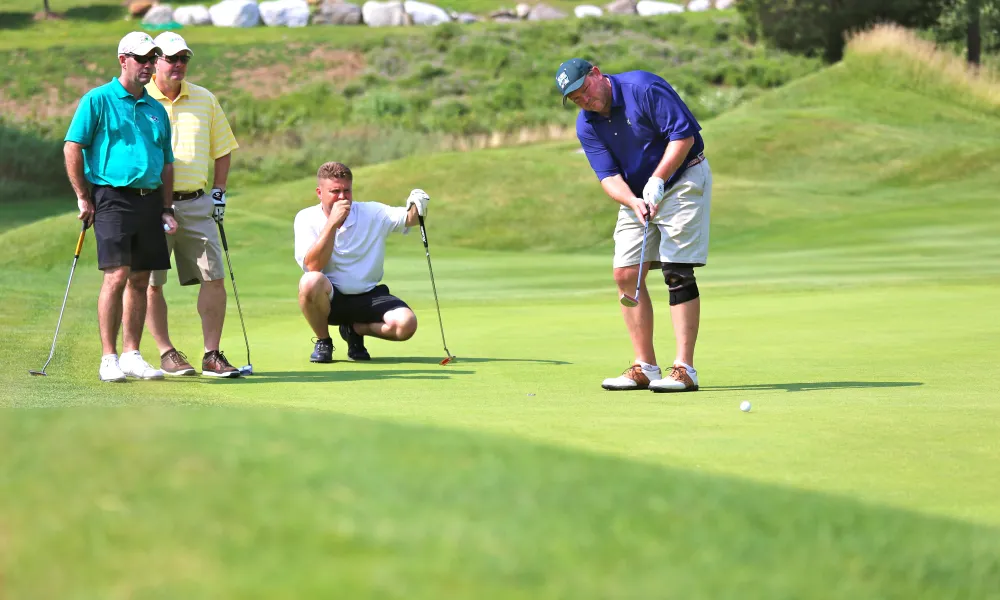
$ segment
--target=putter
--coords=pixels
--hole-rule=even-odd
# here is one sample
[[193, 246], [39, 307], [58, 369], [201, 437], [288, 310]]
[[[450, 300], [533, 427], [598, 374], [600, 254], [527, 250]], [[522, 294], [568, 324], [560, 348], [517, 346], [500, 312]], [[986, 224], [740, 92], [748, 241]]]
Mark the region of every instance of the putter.
[[53, 357], [57, 338], [66, 305], [67, 300], [75, 269], [77, 265], [79, 257], [81, 253], [85, 237], [85, 233], [89, 226], [88, 222], [84, 221], [80, 232], [68, 281], [57, 323], [49, 355], [47, 360], [41, 370], [29, 370], [29, 374], [36, 376], [47, 376], [46, 370]]
[[432, 267], [426, 231], [424, 221], [424, 217], [418, 214], [419, 226], [422, 240], [425, 250], [435, 301], [443, 345], [447, 357], [438, 363], [443, 366], [448, 364], [458, 358], [451, 354], [447, 347], [444, 334], [437, 291]]
[[630, 307], [636, 307], [639, 303], [640, 287], [642, 283], [642, 272], [644, 261], [644, 254], [651, 215], [647, 215], [643, 235], [642, 245], [640, 253], [640, 259], [638, 276], [636, 289], [634, 298], [622, 292], [620, 302], [623, 306]]
[[250, 357], [250, 350], [243, 316], [230, 258], [227, 241], [222, 220], [216, 219], [223, 248], [224, 249], [234, 294], [237, 303], [241, 324], [246, 346], [248, 364], [239, 368], [240, 376], [253, 375], [253, 369]]

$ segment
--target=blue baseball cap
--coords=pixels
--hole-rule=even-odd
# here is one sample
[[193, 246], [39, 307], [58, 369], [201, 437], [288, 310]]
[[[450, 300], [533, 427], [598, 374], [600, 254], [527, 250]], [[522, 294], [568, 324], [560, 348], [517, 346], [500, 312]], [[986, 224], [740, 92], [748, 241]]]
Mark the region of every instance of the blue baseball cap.
[[581, 87], [586, 77], [593, 68], [593, 64], [583, 59], [577, 58], [573, 58], [562, 63], [559, 67], [556, 74], [556, 84], [563, 98], [563, 106], [566, 102], [566, 96]]

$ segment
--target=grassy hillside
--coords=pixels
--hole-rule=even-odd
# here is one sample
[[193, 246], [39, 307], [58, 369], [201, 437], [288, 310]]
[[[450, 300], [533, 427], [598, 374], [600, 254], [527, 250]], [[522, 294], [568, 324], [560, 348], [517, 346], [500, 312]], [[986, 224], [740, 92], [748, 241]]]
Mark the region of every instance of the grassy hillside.
[[[226, 224], [258, 374], [237, 383], [195, 380], [100, 385], [96, 380], [96, 272], [92, 235], [81, 258], [50, 378], [27, 377], [46, 357], [79, 225], [63, 213], [0, 232], [0, 365], [0, 490], [0, 544], [0, 579], [10, 597], [327, 597], [334, 593], [353, 598], [844, 598], [997, 598], [1000, 583], [1000, 524], [995, 357], [1000, 353], [1000, 206], [996, 201], [996, 138], [1000, 124], [990, 85], [906, 51], [887, 32], [853, 44], [845, 62], [704, 123], [716, 182], [711, 264], [698, 272], [705, 314], [697, 359], [703, 386], [698, 395], [609, 394], [599, 389], [599, 379], [619, 373], [631, 357], [610, 276], [609, 238], [615, 215], [573, 144], [418, 157], [357, 170], [359, 198], [401, 203], [412, 186], [431, 192], [429, 235], [448, 344], [460, 360], [445, 368], [422, 246], [416, 234], [393, 239], [385, 280], [415, 308], [422, 326], [407, 344], [370, 342], [374, 363], [307, 364], [311, 343], [293, 297], [298, 273], [291, 256], [291, 218], [311, 202], [312, 179], [235, 190]], [[201, 343], [192, 291], [171, 283], [167, 288], [175, 342], [192, 356]], [[661, 364], [669, 363], [672, 344], [665, 290], [656, 285], [657, 348]], [[234, 362], [243, 364], [242, 336], [232, 303], [222, 345]]]

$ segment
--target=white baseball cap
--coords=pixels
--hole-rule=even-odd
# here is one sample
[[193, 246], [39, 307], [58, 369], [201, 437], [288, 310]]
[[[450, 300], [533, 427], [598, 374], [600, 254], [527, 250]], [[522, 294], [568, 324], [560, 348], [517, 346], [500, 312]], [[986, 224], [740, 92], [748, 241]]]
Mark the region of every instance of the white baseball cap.
[[193, 56], [193, 52], [188, 46], [182, 36], [173, 32], [164, 32], [157, 36], [154, 41], [158, 47], [160, 47], [165, 56], [173, 56], [182, 51], [189, 51]]
[[158, 47], [151, 36], [143, 32], [131, 32], [122, 38], [118, 47], [118, 55], [133, 54], [137, 56], [145, 56]]

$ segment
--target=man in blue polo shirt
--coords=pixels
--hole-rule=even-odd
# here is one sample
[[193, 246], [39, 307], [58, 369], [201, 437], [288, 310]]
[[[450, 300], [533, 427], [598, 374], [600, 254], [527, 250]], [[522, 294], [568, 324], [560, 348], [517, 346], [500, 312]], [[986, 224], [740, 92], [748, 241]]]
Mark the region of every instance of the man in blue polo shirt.
[[[98, 305], [99, 328], [103, 351], [98, 377], [103, 381], [125, 381], [127, 376], [143, 379], [163, 379], [163, 372], [150, 366], [140, 355], [139, 347], [146, 311], [146, 294], [151, 271], [171, 267], [164, 232], [172, 234], [177, 230], [172, 207], [173, 159], [169, 118], [163, 106], [148, 95], [144, 86], [150, 81], [160, 50], [148, 34], [133, 31], [120, 40], [118, 52], [121, 73], [118, 78], [85, 94], [79, 104], [65, 138], [64, 153], [68, 176], [77, 196], [80, 220], [93, 224], [98, 252], [98, 268], [105, 272]], [[123, 323], [123, 352], [120, 359], [117, 354], [118, 323]]]
[[[634, 364], [619, 377], [606, 379], [601, 386], [610, 390], [650, 389], [659, 392], [697, 391], [698, 379], [693, 357], [700, 319], [700, 299], [693, 268], [706, 265], [709, 240], [709, 218], [712, 180], [698, 123], [674, 89], [659, 76], [642, 70], [607, 76], [586, 60], [574, 58], [560, 65], [555, 78], [564, 102], [570, 100], [580, 108], [576, 124], [577, 136], [606, 194], [621, 205], [615, 230], [614, 278], [621, 294], [631, 296], [639, 286], [638, 305], [621, 307], [636, 356]], [[664, 377], [657, 365], [653, 345], [653, 309], [644, 279], [650, 267], [661, 268], [667, 286], [676, 341], [676, 356], [669, 374]], [[639, 278], [644, 226], [650, 221], [642, 283]]]

